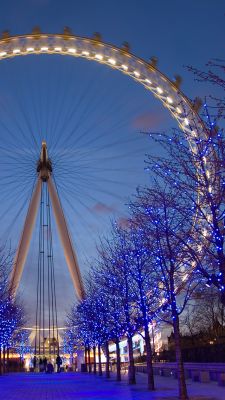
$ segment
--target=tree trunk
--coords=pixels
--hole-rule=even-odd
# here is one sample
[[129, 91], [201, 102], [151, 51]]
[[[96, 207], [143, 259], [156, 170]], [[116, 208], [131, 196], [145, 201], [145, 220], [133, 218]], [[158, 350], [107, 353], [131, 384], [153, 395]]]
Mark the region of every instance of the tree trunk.
[[1, 345], [0, 348], [0, 375], [2, 375], [2, 354]]
[[176, 315], [173, 319], [174, 336], [175, 344], [176, 357], [177, 367], [178, 382], [179, 394], [179, 399], [182, 400], [188, 400], [187, 390], [186, 386], [184, 370], [181, 347], [180, 335], [179, 322], [179, 317]]
[[128, 342], [129, 360], [128, 380], [128, 383], [131, 384], [136, 384], [135, 371], [135, 366], [133, 352], [133, 346], [132, 337], [129, 337], [127, 338]]
[[92, 372], [92, 368], [90, 358], [90, 345], [88, 345], [88, 365], [89, 369], [88, 367], [88, 372], [91, 373]]
[[6, 357], [5, 359], [6, 354], [6, 350], [4, 345], [3, 348], [3, 373], [7, 372], [5, 370], [5, 365]]
[[108, 340], [105, 345], [106, 351], [106, 378], [110, 378], [110, 368], [109, 370], [110, 364], [110, 360], [109, 349]]
[[150, 390], [154, 390], [155, 388], [153, 371], [152, 358], [152, 353], [150, 336], [149, 331], [148, 325], [147, 322], [145, 328], [144, 326], [145, 335], [146, 353], [146, 359], [147, 371], [147, 375], [148, 389]]
[[7, 347], [7, 372], [9, 372], [9, 347]]
[[93, 346], [93, 350], [94, 364], [94, 374], [96, 374], [96, 346]]
[[[220, 272], [222, 273], [221, 278], [222, 284], [225, 288], [225, 258], [224, 254], [222, 254], [222, 257], [220, 257]], [[225, 292], [223, 289], [221, 292], [221, 302], [225, 307]], [[221, 247], [223, 249], [223, 246], [218, 246]], [[223, 250], [221, 252], [223, 253]]]
[[88, 349], [86, 345], [85, 347], [85, 358], [86, 372], [88, 369]]
[[116, 342], [116, 351], [117, 359], [116, 363], [117, 371], [117, 381], [121, 381], [121, 369], [120, 354], [119, 340], [117, 337]]
[[99, 376], [102, 376], [102, 371], [101, 356], [101, 347], [99, 343], [98, 346], [98, 353], [99, 367]]

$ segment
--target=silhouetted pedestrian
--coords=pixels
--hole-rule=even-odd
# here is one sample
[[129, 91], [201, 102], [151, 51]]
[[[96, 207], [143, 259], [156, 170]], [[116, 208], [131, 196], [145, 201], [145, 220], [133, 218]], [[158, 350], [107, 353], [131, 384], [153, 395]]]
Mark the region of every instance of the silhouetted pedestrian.
[[46, 372], [47, 363], [47, 359], [45, 356], [43, 360], [44, 371]]
[[57, 369], [57, 373], [60, 373], [61, 370], [62, 360], [61, 358], [58, 353], [56, 360]]
[[49, 374], [53, 373], [54, 370], [53, 365], [50, 361], [47, 363], [46, 372], [46, 373], [50, 373]]
[[39, 360], [39, 372], [43, 372], [43, 361], [41, 357]]

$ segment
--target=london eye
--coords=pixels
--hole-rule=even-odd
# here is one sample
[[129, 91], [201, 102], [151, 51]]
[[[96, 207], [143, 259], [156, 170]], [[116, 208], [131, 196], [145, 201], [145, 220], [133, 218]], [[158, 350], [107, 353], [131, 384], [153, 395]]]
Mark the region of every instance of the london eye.
[[[103, 42], [99, 33], [90, 38], [75, 36], [67, 29], [61, 34], [47, 34], [35, 29], [31, 34], [11, 37], [7, 32], [0, 41], [1, 98], [0, 104], [1, 204], [1, 237], [17, 250], [11, 280], [15, 292], [19, 289], [29, 303], [28, 308], [37, 312], [30, 312], [30, 325], [35, 327], [35, 355], [38, 347], [41, 355], [41, 341], [44, 353], [46, 336], [49, 341], [63, 324], [63, 319], [74, 289], [78, 299], [82, 299], [85, 292], [82, 281], [86, 266], [86, 260], [94, 254], [97, 237], [108, 229], [109, 219], [116, 216], [122, 223], [126, 223], [125, 202], [139, 184], [146, 184], [148, 177], [144, 174], [143, 160], [147, 150], [148, 142], [146, 136], [139, 133], [146, 121], [140, 115], [148, 114], [150, 109], [156, 107], [154, 98], [162, 103], [165, 109], [161, 114], [166, 116], [166, 109], [177, 122], [193, 150], [195, 134], [204, 136], [205, 128], [195, 106], [180, 90], [179, 82], [170, 80], [159, 71], [154, 58], [147, 62], [132, 54], [127, 43], [120, 48]], [[40, 335], [41, 330], [49, 333]], [[153, 119], [151, 114], [150, 127]]]

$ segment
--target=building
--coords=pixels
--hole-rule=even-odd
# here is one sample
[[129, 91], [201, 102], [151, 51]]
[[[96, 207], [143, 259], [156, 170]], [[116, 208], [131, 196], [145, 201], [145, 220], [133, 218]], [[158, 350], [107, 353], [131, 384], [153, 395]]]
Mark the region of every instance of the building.
[[[167, 331], [159, 326], [152, 324], [154, 325], [149, 325], [149, 329], [151, 337], [151, 343], [153, 354], [157, 354], [161, 351], [167, 348], [168, 342]], [[140, 332], [140, 334], [135, 334], [132, 339], [133, 343], [133, 348], [134, 358], [139, 358], [142, 356], [146, 355], [146, 349], [145, 342], [143, 337], [145, 332]], [[120, 345], [121, 361], [124, 362], [128, 362], [129, 360], [128, 348], [127, 339], [125, 338], [120, 341]], [[116, 359], [116, 346], [113, 342], [109, 346], [109, 350], [111, 359]]]

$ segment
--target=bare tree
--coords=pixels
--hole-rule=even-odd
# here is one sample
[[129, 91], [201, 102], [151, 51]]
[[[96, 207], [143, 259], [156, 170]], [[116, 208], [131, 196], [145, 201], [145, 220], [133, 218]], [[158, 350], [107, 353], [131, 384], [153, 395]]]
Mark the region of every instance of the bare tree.
[[192, 299], [182, 320], [183, 332], [189, 335], [192, 339], [193, 344], [195, 344], [195, 337], [197, 337], [201, 334], [201, 339], [207, 343], [211, 340], [218, 341], [220, 337], [224, 335], [225, 327], [225, 308], [221, 301], [220, 297], [216, 288], [212, 286], [206, 289], [200, 286], [194, 295]]
[[155, 287], [154, 276], [151, 266], [152, 261], [151, 254], [148, 249], [142, 227], [136, 226], [130, 220], [130, 225], [125, 229], [117, 228], [118, 234], [123, 242], [123, 248], [124, 258], [130, 277], [130, 289], [132, 297], [132, 304], [134, 311], [135, 328], [144, 339], [146, 346], [146, 360], [147, 366], [148, 388], [150, 391], [155, 389], [154, 381], [152, 361], [152, 352], [150, 335], [149, 330], [149, 325], [152, 320], [152, 316], [154, 311], [154, 307], [157, 302], [155, 300], [158, 295], [158, 287]]
[[[209, 84], [210, 94], [201, 109], [199, 101], [198, 109], [201, 115], [205, 133], [199, 134], [197, 127], [190, 127], [190, 134], [185, 136], [180, 130], [175, 130], [170, 134], [150, 134], [152, 140], [158, 142], [162, 149], [160, 156], [149, 155], [146, 161], [147, 167], [153, 174], [155, 179], [161, 180], [171, 188], [176, 187], [180, 196], [186, 195], [186, 207], [190, 212], [193, 221], [192, 236], [192, 247], [198, 259], [197, 268], [205, 278], [208, 284], [213, 284], [220, 290], [222, 301], [225, 305], [225, 245], [224, 240], [225, 228], [225, 139], [223, 127], [225, 112], [225, 99], [224, 95], [225, 83], [224, 71], [225, 72], [224, 60], [216, 60], [208, 61], [206, 72], [190, 66], [188, 68], [194, 75], [197, 81]], [[197, 106], [194, 101], [193, 107]], [[210, 84], [213, 89], [211, 92]]]
[[[195, 78], [198, 82], [208, 83], [213, 85], [214, 89], [220, 89], [225, 90], [225, 60], [217, 59], [211, 59], [206, 65], [206, 71], [199, 70], [199, 69], [192, 66], [188, 66], [187, 69], [194, 74]], [[210, 98], [213, 102], [210, 108], [213, 115], [218, 120], [223, 120], [225, 117], [225, 98], [222, 96], [214, 95], [210, 94]]]
[[109, 377], [109, 364], [110, 360], [109, 353], [109, 341], [115, 342], [116, 346], [116, 370], [117, 380], [121, 381], [121, 359], [119, 342], [124, 333], [125, 321], [124, 313], [121, 313], [122, 305], [122, 301], [121, 296], [118, 296], [118, 289], [116, 283], [116, 276], [114, 272], [115, 265], [112, 265], [110, 254], [106, 251], [103, 241], [98, 249], [99, 257], [92, 268], [92, 276], [97, 288], [101, 293], [101, 299], [103, 308], [105, 329], [107, 332], [105, 344], [106, 360], [106, 377]]
[[185, 308], [190, 297], [196, 287], [197, 283], [192, 273], [192, 267], [193, 261], [192, 250], [189, 243], [190, 239], [190, 224], [185, 213], [185, 203], [184, 198], [177, 197], [178, 194], [176, 190], [168, 192], [166, 188], [162, 189], [159, 185], [155, 185], [154, 187], [140, 190], [137, 195], [136, 201], [130, 204], [133, 215], [133, 219], [137, 226], [142, 229], [145, 237], [145, 244], [152, 256], [151, 268], [154, 273], [154, 280], [161, 293], [158, 297], [158, 305], [155, 309], [155, 317], [172, 325], [175, 339], [176, 355], [178, 377], [179, 389], [179, 398], [185, 400], [188, 398], [187, 393], [181, 348], [180, 333], [180, 326], [179, 317]]
[[185, 198], [184, 211], [184, 215], [192, 222], [192, 226], [191, 230], [192, 234], [189, 238], [189, 242], [192, 247], [192, 251], [195, 252], [196, 268], [205, 278], [207, 282], [216, 285], [221, 292], [222, 301], [225, 302], [224, 291], [225, 293], [225, 260], [224, 237], [225, 231], [224, 227], [225, 209], [225, 141], [223, 131], [216, 131], [214, 125], [210, 122], [210, 129], [206, 130], [206, 134], [205, 138], [200, 138], [196, 136], [191, 148], [184, 139], [181, 139], [180, 132], [175, 130], [170, 137], [164, 134], [152, 139], [160, 143], [164, 151], [164, 156], [157, 157], [149, 156], [147, 162], [148, 168], [153, 172], [156, 179], [164, 181], [168, 188], [176, 188], [178, 197]]
[[0, 375], [2, 372], [2, 354], [3, 356], [3, 373], [5, 366], [5, 358], [6, 352], [9, 348], [14, 335], [18, 332], [25, 322], [25, 311], [22, 302], [17, 298], [15, 298], [10, 288], [9, 280], [10, 272], [12, 267], [12, 263], [13, 255], [10, 249], [6, 249], [5, 246], [0, 249]]
[[[126, 239], [117, 225], [113, 225], [112, 234], [111, 238], [101, 242], [101, 246], [99, 249], [99, 254], [103, 262], [101, 263], [104, 273], [107, 279], [108, 296], [112, 295], [114, 299], [116, 297], [120, 302], [120, 308], [116, 311], [120, 313], [119, 321], [121, 321], [120, 332], [120, 336], [127, 334], [126, 335], [128, 343], [129, 361], [129, 375], [128, 379], [130, 384], [136, 383], [135, 374], [135, 370], [132, 339], [136, 329], [133, 311], [133, 295], [131, 287], [132, 283], [129, 269], [130, 267], [126, 259], [127, 250], [126, 247]], [[118, 338], [116, 339], [117, 355], [119, 351], [119, 343]]]

